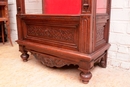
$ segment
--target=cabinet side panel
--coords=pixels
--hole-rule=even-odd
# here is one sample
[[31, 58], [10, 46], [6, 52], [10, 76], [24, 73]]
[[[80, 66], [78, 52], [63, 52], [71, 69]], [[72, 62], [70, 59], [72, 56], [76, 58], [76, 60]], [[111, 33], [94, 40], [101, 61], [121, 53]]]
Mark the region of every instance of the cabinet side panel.
[[108, 38], [107, 40], [108, 34], [107, 36], [108, 30], [107, 26], [109, 18], [109, 17], [106, 13], [106, 15], [97, 15], [96, 18], [96, 23], [95, 36], [95, 50], [96, 50], [101, 47], [105, 45], [108, 41], [107, 42]]
[[48, 16], [43, 15], [41, 16], [29, 15], [25, 15], [22, 19], [21, 17], [22, 23], [22, 27], [25, 29], [21, 30], [24, 32], [24, 40], [33, 41], [31, 42], [41, 43], [47, 45], [53, 46], [61, 48], [77, 50], [77, 51], [79, 50], [78, 47], [78, 39], [79, 41], [78, 36], [79, 36], [78, 33], [79, 29], [80, 17], [78, 16]]

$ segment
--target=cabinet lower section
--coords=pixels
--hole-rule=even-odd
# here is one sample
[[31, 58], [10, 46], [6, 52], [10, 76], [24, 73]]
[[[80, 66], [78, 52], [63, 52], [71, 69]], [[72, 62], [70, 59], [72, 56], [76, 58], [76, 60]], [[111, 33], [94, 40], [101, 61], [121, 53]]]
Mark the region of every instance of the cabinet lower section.
[[81, 71], [80, 76], [83, 83], [88, 83], [92, 76], [91, 72], [90, 71], [94, 66], [95, 64], [105, 68], [107, 65], [107, 51], [110, 45], [108, 44], [107, 44], [98, 50], [90, 54], [88, 54], [82, 53], [78, 51], [74, 51], [65, 49], [57, 48], [58, 47], [53, 47], [37, 43], [35, 43], [27, 41], [22, 41], [18, 40], [20, 51], [22, 52], [21, 59], [22, 57], [23, 61], [27, 61], [29, 57], [28, 52], [28, 51], [32, 53], [35, 57], [37, 59], [43, 64], [49, 67], [57, 67], [59, 68], [64, 66], [67, 65], [69, 66], [71, 64], [80, 66], [77, 68]]

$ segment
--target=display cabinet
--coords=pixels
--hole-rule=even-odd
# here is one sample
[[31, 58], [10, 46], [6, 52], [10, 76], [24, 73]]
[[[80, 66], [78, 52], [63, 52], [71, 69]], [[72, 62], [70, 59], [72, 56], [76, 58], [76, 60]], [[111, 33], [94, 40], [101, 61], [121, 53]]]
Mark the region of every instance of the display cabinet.
[[25, 0], [16, 0], [17, 2], [17, 16], [18, 34], [18, 38], [17, 42], [19, 45], [19, 50], [22, 52], [21, 57], [23, 61], [27, 61], [29, 57], [28, 51], [29, 52], [31, 52], [35, 57], [37, 59], [42, 63], [47, 66], [52, 67], [62, 67], [66, 65], [71, 65], [69, 64], [77, 65], [79, 70], [81, 71], [80, 76], [81, 79], [83, 83], [88, 83], [92, 76], [91, 71], [92, 67], [93, 69], [95, 65], [98, 65], [102, 67], [106, 67], [107, 63], [107, 49], [108, 51], [110, 45], [108, 42], [109, 34], [110, 14], [111, 0], [42, 0], [42, 13], [36, 14], [32, 14], [26, 13], [25, 9]]

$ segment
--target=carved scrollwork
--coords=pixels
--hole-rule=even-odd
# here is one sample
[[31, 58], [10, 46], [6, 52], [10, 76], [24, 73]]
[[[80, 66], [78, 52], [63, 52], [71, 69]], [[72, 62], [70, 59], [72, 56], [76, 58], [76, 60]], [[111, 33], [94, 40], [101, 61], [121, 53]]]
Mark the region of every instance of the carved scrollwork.
[[90, 12], [91, 10], [91, 1], [89, 0], [83, 0], [82, 3], [82, 13]]
[[73, 64], [69, 62], [65, 60], [64, 60], [61, 58], [60, 58], [53, 56], [39, 53], [31, 51], [31, 52], [35, 57], [37, 59], [43, 64], [49, 67], [64, 67], [62, 66]]

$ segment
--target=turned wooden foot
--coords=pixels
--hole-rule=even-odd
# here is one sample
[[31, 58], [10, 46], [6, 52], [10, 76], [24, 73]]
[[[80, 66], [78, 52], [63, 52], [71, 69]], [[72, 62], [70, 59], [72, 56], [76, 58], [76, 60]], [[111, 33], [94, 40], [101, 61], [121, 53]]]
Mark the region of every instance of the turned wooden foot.
[[28, 52], [26, 52], [22, 54], [21, 57], [25, 63], [27, 60], [28, 62], [29, 54], [26, 53]]
[[92, 76], [91, 72], [81, 72], [80, 75], [82, 82], [86, 84], [88, 83]]

